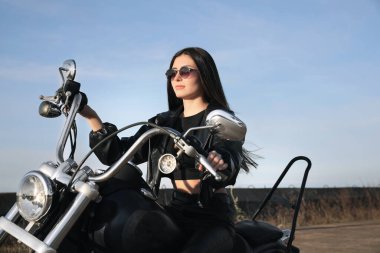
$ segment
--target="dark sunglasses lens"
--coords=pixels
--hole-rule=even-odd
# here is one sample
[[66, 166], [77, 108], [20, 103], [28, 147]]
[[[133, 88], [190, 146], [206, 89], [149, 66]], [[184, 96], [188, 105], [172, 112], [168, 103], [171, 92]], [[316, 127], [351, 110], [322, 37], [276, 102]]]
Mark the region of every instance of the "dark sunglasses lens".
[[192, 69], [191, 69], [187, 67], [182, 67], [179, 71], [181, 77], [184, 78], [188, 78], [190, 74]]
[[168, 69], [170, 70], [167, 70], [165, 74], [169, 80], [170, 79], [173, 78], [176, 74], [177, 71], [173, 69]]

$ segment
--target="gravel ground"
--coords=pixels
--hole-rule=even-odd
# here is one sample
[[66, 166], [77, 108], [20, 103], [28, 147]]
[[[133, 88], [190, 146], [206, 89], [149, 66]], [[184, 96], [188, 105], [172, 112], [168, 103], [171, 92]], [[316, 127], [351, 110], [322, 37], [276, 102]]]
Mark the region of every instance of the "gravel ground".
[[338, 253], [342, 252], [349, 253], [357, 252], [364, 253], [380, 253], [380, 220], [375, 221], [371, 221], [348, 223], [333, 224], [307, 227], [299, 227], [296, 232], [296, 238], [293, 244], [300, 248], [302, 253], [329, 252]]

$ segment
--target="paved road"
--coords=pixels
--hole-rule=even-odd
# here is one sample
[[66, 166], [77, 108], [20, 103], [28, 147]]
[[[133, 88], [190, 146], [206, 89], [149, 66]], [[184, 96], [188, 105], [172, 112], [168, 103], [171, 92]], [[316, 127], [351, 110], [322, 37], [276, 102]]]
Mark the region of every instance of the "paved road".
[[356, 252], [365, 253], [380, 253], [380, 220], [376, 221], [370, 221], [350, 223], [304, 227], [298, 227], [296, 234], [296, 238], [293, 244], [299, 247], [302, 253], [330, 252], [335, 253], [358, 253]]

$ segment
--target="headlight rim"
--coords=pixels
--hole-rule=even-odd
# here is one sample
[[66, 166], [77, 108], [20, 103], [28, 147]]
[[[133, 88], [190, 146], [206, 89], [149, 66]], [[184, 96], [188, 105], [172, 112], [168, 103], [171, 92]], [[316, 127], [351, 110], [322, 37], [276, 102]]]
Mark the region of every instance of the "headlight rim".
[[[39, 171], [31, 171], [27, 173], [26, 173], [22, 179], [21, 179], [16, 196], [16, 202], [20, 215], [26, 220], [30, 222], [35, 222], [43, 218], [48, 213], [51, 208], [53, 202], [53, 198], [55, 193], [55, 187], [51, 179], [41, 172]], [[37, 177], [40, 183], [41, 182], [43, 187], [43, 191], [46, 202], [41, 211], [39, 211], [39, 214], [34, 216], [29, 214], [22, 208], [20, 208], [19, 201], [20, 194], [23, 185], [30, 176], [32, 176]]]

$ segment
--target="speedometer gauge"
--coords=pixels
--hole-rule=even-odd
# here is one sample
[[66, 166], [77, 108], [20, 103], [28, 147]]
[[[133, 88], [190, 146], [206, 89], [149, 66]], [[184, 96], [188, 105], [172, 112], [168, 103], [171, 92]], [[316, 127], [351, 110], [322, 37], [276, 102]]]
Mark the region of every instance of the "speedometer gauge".
[[175, 157], [171, 154], [165, 154], [161, 156], [158, 162], [158, 167], [161, 172], [165, 174], [169, 174], [173, 172], [176, 168], [177, 166], [177, 162]]

